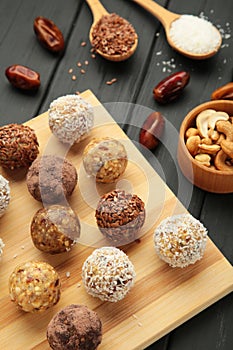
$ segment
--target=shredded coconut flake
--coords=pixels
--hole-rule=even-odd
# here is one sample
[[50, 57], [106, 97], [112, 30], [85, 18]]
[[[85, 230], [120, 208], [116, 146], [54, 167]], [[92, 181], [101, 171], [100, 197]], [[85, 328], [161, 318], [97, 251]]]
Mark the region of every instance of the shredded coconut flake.
[[178, 19], [173, 22], [170, 29], [170, 35], [172, 40], [176, 46], [186, 51], [197, 54], [203, 54], [217, 50], [218, 47], [221, 40], [221, 36], [211, 22], [207, 21], [206, 19], [191, 15], [181, 15]]

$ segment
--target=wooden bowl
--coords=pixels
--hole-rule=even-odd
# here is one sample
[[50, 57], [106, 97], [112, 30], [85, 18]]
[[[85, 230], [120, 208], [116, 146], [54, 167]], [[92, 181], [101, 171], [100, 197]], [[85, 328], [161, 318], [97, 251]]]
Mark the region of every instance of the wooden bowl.
[[213, 109], [217, 111], [222, 111], [226, 112], [231, 116], [233, 116], [233, 101], [223, 100], [216, 100], [207, 102], [200, 105], [191, 110], [184, 119], [181, 125], [179, 134], [178, 151], [177, 155], [180, 168], [186, 178], [192, 183], [198, 187], [204, 190], [215, 193], [229, 193], [233, 192], [233, 171], [231, 172], [216, 170], [205, 166], [196, 161], [189, 152], [185, 144], [185, 134], [186, 130], [190, 127], [195, 126], [195, 120], [197, 115], [202, 111], [208, 109]]

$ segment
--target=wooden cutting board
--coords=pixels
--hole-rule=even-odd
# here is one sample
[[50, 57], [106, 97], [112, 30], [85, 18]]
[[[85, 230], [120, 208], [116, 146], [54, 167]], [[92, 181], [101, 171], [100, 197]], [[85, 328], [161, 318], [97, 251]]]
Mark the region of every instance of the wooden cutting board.
[[[233, 290], [233, 268], [210, 239], [203, 259], [192, 266], [182, 269], [173, 269], [159, 259], [155, 253], [153, 243], [153, 231], [160, 221], [168, 216], [187, 211], [186, 210], [120, 128], [92, 93], [88, 89], [81, 96], [93, 105], [95, 114], [95, 126], [86, 140], [67, 150], [52, 136], [48, 126], [47, 112], [25, 123], [35, 129], [40, 145], [40, 153], [54, 153], [62, 155], [68, 151], [67, 157], [78, 169], [79, 183], [70, 200], [70, 204], [78, 215], [82, 223], [80, 242], [70, 252], [54, 256], [44, 254], [36, 249], [32, 243], [29, 229], [32, 217], [42, 205], [31, 197], [27, 190], [25, 179], [25, 171], [10, 173], [0, 168], [2, 174], [10, 181], [12, 198], [7, 213], [0, 219], [0, 236], [6, 244], [0, 265], [0, 348], [7, 350], [26, 350], [30, 349], [43, 350], [49, 349], [46, 337], [46, 326], [55, 313], [63, 307], [72, 303], [84, 304], [97, 312], [103, 322], [103, 340], [98, 350], [130, 350], [143, 349]], [[106, 244], [96, 226], [94, 215], [95, 207], [100, 195], [112, 189], [116, 186], [135, 193], [145, 201], [147, 218], [139, 241], [130, 244], [123, 248], [135, 266], [137, 276], [135, 285], [126, 298], [117, 303], [103, 302], [87, 294], [81, 280], [81, 269], [84, 261], [94, 248]], [[18, 310], [14, 303], [10, 301], [8, 290], [8, 279], [15, 266], [30, 259], [43, 260], [54, 266], [60, 274], [62, 285], [61, 299], [57, 305], [41, 314], [28, 314]], [[94, 180], [87, 177], [83, 169], [81, 160], [84, 147], [94, 136], [110, 136], [121, 140], [125, 145], [129, 158], [129, 163], [125, 173], [116, 185], [102, 185], [96, 186]]]

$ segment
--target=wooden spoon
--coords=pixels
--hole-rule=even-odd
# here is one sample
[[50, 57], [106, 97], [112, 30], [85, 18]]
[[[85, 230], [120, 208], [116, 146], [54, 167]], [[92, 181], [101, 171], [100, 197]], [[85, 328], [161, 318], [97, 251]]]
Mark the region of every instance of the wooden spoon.
[[[110, 13], [106, 11], [106, 10], [100, 2], [99, 0], [86, 0], [92, 12], [93, 16], [93, 23], [90, 29], [89, 36], [90, 41], [92, 44], [93, 40], [93, 34], [92, 36], [93, 29], [98, 21], [100, 20], [102, 16], [106, 15], [110, 15]], [[108, 60], [115, 61], [122, 61], [127, 59], [132, 56], [136, 49], [138, 44], [138, 37], [136, 37], [134, 44], [126, 53], [122, 54], [114, 55], [110, 55], [103, 52], [99, 50], [96, 50], [97, 53], [103, 57]]]
[[171, 36], [170, 35], [170, 29], [172, 22], [180, 18], [181, 16], [182, 15], [171, 12], [159, 5], [155, 2], [151, 0], [132, 0], [140, 5], [148, 11], [158, 19], [162, 24], [165, 30], [167, 39], [168, 42], [171, 47], [183, 55], [193, 59], [206, 59], [216, 54], [217, 52], [220, 48], [222, 42], [222, 38], [220, 34], [220, 33], [216, 27], [214, 27], [216, 30], [219, 36], [219, 43], [217, 47], [213, 50], [209, 52], [199, 54], [191, 52], [192, 51], [187, 51], [177, 46], [176, 45], [172, 40]]

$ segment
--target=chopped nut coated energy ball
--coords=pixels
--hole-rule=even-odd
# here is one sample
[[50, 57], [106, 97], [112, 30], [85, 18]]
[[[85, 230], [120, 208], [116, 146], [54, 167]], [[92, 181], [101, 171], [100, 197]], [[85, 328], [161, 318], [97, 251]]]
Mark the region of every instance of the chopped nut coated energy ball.
[[102, 338], [102, 324], [96, 312], [92, 311], [87, 307], [83, 305], [78, 305], [72, 304], [65, 307], [56, 314], [52, 319], [48, 325], [47, 330], [47, 339], [51, 348], [55, 350], [66, 350], [70, 349], [81, 350], [95, 350], [101, 342]]
[[10, 188], [9, 183], [1, 174], [0, 176], [0, 217], [2, 217], [7, 209], [10, 201]]
[[137, 195], [133, 195], [122, 190], [116, 189], [102, 196], [99, 201], [97, 207], [95, 215], [98, 227], [102, 234], [109, 239], [112, 245], [120, 246], [131, 242], [138, 238], [137, 234], [143, 225], [145, 220], [145, 214], [144, 203]]
[[82, 277], [84, 285], [88, 293], [95, 297], [97, 297], [104, 301], [116, 302], [123, 299], [132, 287], [136, 276], [133, 264], [122, 250], [114, 247], [103, 247], [95, 250], [93, 252], [85, 261], [82, 268]]
[[89, 143], [85, 148], [83, 154], [83, 163], [85, 170], [87, 174], [96, 178], [96, 182], [101, 183], [111, 183], [116, 181], [124, 172], [126, 168], [128, 162], [127, 155], [124, 145], [119, 141], [111, 138], [106, 137], [104, 138], [95, 138], [89, 142]]
[[54, 205], [47, 208], [42, 208], [37, 211], [32, 220], [31, 227], [31, 236], [35, 247], [42, 251], [52, 254], [62, 253], [70, 250], [77, 241], [80, 235], [80, 223], [78, 218], [71, 208], [58, 205]]
[[196, 262], [202, 258], [206, 247], [207, 239], [207, 229], [199, 221], [189, 214], [180, 214], [164, 219], [155, 230], [154, 237], [155, 249], [158, 256], [172, 267], [185, 267]]
[[59, 301], [60, 297], [60, 282], [58, 274], [52, 266], [45, 262], [33, 261], [28, 261], [17, 266], [12, 273], [9, 279], [9, 289], [11, 300], [15, 302], [23, 311], [28, 312], [39, 312], [44, 311], [54, 305]]
[[8, 124], [0, 128], [0, 165], [6, 168], [13, 170], [17, 168], [24, 167], [29, 167], [36, 158], [39, 153], [37, 137], [33, 129], [28, 126], [17, 124]]
[[84, 139], [88, 134], [93, 126], [94, 120], [94, 114], [93, 107], [80, 96], [73, 94], [59, 97], [50, 104], [49, 112], [49, 126], [53, 134], [63, 143], [71, 145], [80, 141]]

